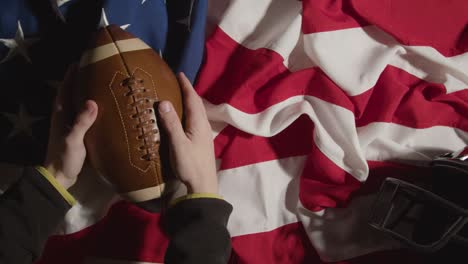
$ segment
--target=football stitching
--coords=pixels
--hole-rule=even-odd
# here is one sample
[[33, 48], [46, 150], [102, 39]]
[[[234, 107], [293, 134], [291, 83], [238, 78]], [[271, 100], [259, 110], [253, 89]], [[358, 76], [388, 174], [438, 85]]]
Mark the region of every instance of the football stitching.
[[137, 67], [136, 67], [133, 73], [133, 74], [138, 70], [140, 70], [144, 72], [145, 73], [150, 76], [153, 87], [153, 89], [152, 89], [156, 98], [159, 99], [158, 95], [155, 89], [156, 86], [153, 79], [152, 75], [146, 71], [141, 68]]
[[[152, 85], [152, 90], [156, 99], [159, 99], [159, 97], [155, 89], [156, 85], [155, 86], [154, 80], [151, 74], [139, 67], [136, 67], [132, 75], [134, 75], [137, 70], [140, 70], [145, 73], [150, 77]], [[154, 161], [152, 161], [152, 163], [156, 177], [156, 181], [159, 182], [163, 182], [163, 178], [162, 175], [159, 174], [156, 168], [156, 162]], [[159, 158], [160, 160], [159, 149], [158, 151]], [[154, 111], [154, 113], [156, 119], [156, 114]], [[158, 126], [158, 130], [160, 129]], [[161, 162], [159, 165], [161, 166]], [[156, 125], [157, 127], [157, 124]]]
[[129, 162], [132, 166], [139, 170], [143, 172], [147, 172], [150, 167], [150, 164], [146, 169], [142, 169], [140, 168], [132, 162], [132, 160], [130, 152], [130, 145], [128, 139], [128, 135], [126, 129], [125, 123], [122, 115], [120, 110], [120, 106], [116, 97], [112, 89], [112, 84], [114, 81], [118, 73], [126, 77], [128, 77], [129, 76], [119, 71], [116, 71], [109, 85], [108, 84], [109, 90], [110, 90], [116, 104], [119, 115], [123, 128], [125, 136], [125, 140], [127, 145], [128, 154]]

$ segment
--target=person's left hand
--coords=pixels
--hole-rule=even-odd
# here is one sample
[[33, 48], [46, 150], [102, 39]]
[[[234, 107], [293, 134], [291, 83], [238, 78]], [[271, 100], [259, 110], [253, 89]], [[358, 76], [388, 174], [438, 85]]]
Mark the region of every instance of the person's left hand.
[[[74, 117], [73, 115], [71, 89], [72, 85], [64, 84], [59, 90], [54, 105], [53, 113], [51, 119], [51, 123], [47, 153], [44, 166], [57, 180], [61, 185], [67, 189], [75, 183], [84, 163], [86, 155], [86, 150], [84, 144], [84, 136], [96, 119], [98, 110], [97, 103], [91, 100], [86, 101], [84, 105]], [[73, 70], [66, 75], [69, 76]]]

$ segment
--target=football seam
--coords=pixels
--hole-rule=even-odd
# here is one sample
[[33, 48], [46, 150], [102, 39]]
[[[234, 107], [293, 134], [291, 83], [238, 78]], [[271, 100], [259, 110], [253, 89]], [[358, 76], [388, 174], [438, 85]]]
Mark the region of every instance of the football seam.
[[130, 71], [129, 68], [122, 55], [122, 53], [118, 45], [116, 44], [118, 40], [116, 40], [107, 27], [105, 29], [108, 34], [110, 37], [112, 41], [112, 43], [115, 47], [117, 49], [118, 53], [117, 53], [120, 58], [120, 60], [124, 66], [125, 69], [127, 73], [127, 75], [130, 75]]
[[120, 108], [121, 108], [119, 103], [112, 88], [112, 85], [118, 73], [126, 77], [129, 75], [125, 74], [119, 71], [116, 71], [111, 81], [108, 86], [109, 89], [114, 99], [119, 115], [124, 132], [125, 136], [126, 146], [127, 144], [128, 155], [129, 161], [132, 166], [139, 170], [143, 172], [147, 172], [150, 166], [149, 164], [146, 169], [142, 169], [132, 162], [130, 143], [129, 143], [127, 130], [125, 124]]

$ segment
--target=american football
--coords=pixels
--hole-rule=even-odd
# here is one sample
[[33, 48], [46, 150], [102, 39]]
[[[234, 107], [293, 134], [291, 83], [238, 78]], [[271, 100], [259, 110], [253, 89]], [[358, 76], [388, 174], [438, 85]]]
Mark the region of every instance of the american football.
[[92, 45], [82, 55], [76, 75], [78, 89], [82, 100], [90, 99], [97, 102], [99, 109], [97, 119], [85, 136], [85, 144], [91, 164], [106, 180], [110, 182], [123, 197], [134, 202], [140, 202], [160, 197], [164, 193], [167, 179], [171, 177], [171, 168], [169, 162], [169, 156], [164, 134], [159, 129], [156, 114], [152, 106], [158, 101], [167, 100], [171, 102], [181, 121], [183, 110], [181, 92], [176, 76], [159, 55], [141, 40], [115, 25], [111, 25], [98, 30]]

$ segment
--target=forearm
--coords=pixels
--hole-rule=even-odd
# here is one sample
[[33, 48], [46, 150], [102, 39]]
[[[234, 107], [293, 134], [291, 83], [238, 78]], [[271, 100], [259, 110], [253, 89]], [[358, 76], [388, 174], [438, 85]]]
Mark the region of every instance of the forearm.
[[25, 169], [23, 177], [9, 188], [0, 198], [0, 263], [14, 263], [16, 264], [31, 263], [39, 256], [45, 242], [49, 235], [53, 233], [67, 211], [70, 209], [71, 205], [54, 186], [50, 181], [34, 168], [30, 167]]
[[215, 198], [198, 198], [196, 199], [190, 199], [179, 202], [168, 210], [165, 219], [166, 227], [170, 240], [168, 248], [166, 252], [165, 263], [172, 264], [177, 263], [192, 264], [190, 263], [222, 264], [227, 263], [231, 252], [231, 244], [230, 235], [226, 227], [229, 216], [232, 211], [232, 206], [224, 200]]

